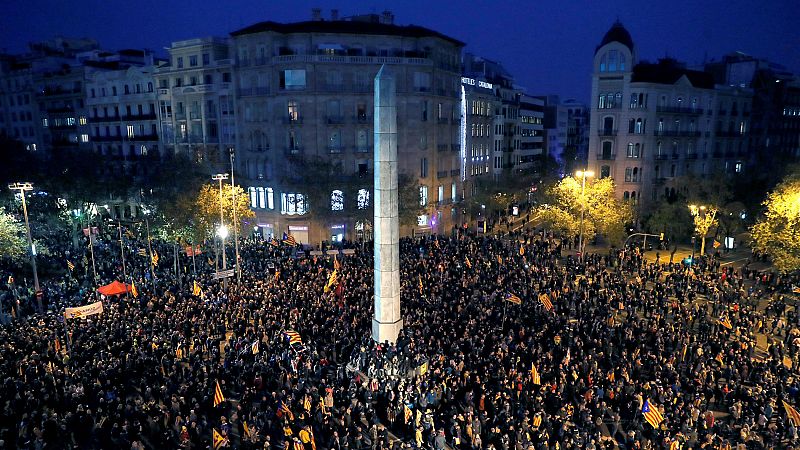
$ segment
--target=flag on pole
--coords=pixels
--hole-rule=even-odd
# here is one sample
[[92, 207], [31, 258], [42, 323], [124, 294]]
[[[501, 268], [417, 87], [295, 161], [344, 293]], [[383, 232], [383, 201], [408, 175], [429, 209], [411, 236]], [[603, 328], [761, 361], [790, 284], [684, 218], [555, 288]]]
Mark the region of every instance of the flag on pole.
[[728, 329], [732, 329], [732, 325], [728, 317], [723, 317], [719, 319], [718, 318], [718, 323], [722, 325], [724, 327]]
[[193, 295], [196, 296], [203, 298], [204, 294], [200, 286], [197, 282], [198, 281], [194, 281], [193, 286]]
[[291, 410], [288, 406], [284, 400], [281, 401], [280, 410], [281, 412], [286, 415], [289, 420], [292, 421], [294, 420], [294, 416]]
[[423, 284], [422, 280], [421, 275], [418, 275], [418, 287], [420, 295], [423, 295]]
[[337, 275], [337, 270], [334, 270], [330, 275], [326, 284], [324, 287], [324, 292], [326, 293], [330, 291], [333, 286], [337, 283], [338, 273]]
[[531, 365], [531, 372], [530, 370], [532, 382], [535, 385], [540, 385], [541, 383], [540, 375], [536, 367], [532, 362]]
[[796, 426], [800, 425], [800, 413], [793, 407], [785, 401], [783, 401], [783, 405], [787, 415], [787, 419]]
[[792, 293], [799, 294], [800, 294], [800, 286], [794, 285], [791, 286]]
[[159, 256], [157, 252], [155, 251], [153, 251], [152, 259], [151, 261], [153, 266], [157, 266], [159, 261]]
[[284, 333], [289, 339], [290, 346], [291, 345], [297, 343], [302, 344], [302, 340], [300, 334], [297, 332], [293, 330], [288, 330], [284, 331]]
[[334, 259], [333, 264], [334, 270], [339, 271], [337, 270], [341, 269], [341, 264], [338, 260], [336, 255], [334, 255]]
[[283, 235], [283, 243], [292, 246], [296, 246], [296, 240], [293, 235], [285, 233]]
[[718, 248], [722, 245], [720, 242], [715, 239], [713, 242], [713, 248], [717, 249]]
[[650, 405], [649, 400], [646, 400], [642, 408], [642, 412], [645, 419], [654, 429], [658, 429], [660, 424], [663, 420], [663, 416], [657, 408]]
[[67, 267], [70, 272], [74, 270], [75, 266], [71, 261], [67, 260]]
[[214, 407], [216, 407], [220, 404], [225, 401], [225, 399], [218, 381], [216, 381], [216, 385], [214, 394], [213, 403]]
[[254, 341], [251, 347], [251, 351], [254, 355], [259, 353], [259, 341]]
[[243, 426], [244, 436], [248, 438], [252, 437], [251, 436], [251, 431], [246, 421], [243, 421]]
[[506, 296], [506, 300], [514, 304], [520, 305], [523, 303], [522, 302], [521, 298], [512, 293], [508, 292]]
[[720, 365], [724, 365], [723, 355], [724, 354], [720, 353], [715, 357], [715, 361], [717, 361]]
[[524, 256], [525, 250], [524, 246], [520, 246], [519, 253], [520, 256]]
[[138, 290], [135, 285], [135, 283], [136, 282], [132, 281], [131, 286], [131, 294], [132, 294], [134, 298], [138, 298], [139, 294]]
[[225, 440], [221, 434], [214, 428], [213, 430], [212, 428], [212, 441], [213, 449], [216, 450], [219, 448], [224, 444]]
[[269, 242], [270, 245], [277, 248], [280, 245], [276, 238], [273, 236], [271, 240]]
[[540, 294], [539, 296], [539, 300], [544, 307], [547, 311], [551, 311], [553, 308], [552, 302], [550, 300], [549, 296], [546, 294]]
[[471, 269], [472, 268], [472, 264], [468, 257], [466, 257], [465, 260], [465, 265], [469, 268]]

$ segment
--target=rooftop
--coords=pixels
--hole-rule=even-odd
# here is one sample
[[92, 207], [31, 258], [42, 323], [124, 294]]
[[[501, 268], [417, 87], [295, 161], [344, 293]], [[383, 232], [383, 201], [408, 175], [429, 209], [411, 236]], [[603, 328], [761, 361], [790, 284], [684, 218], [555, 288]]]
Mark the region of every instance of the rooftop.
[[260, 22], [233, 32], [232, 37], [265, 32], [272, 32], [284, 34], [299, 33], [323, 33], [346, 34], [377, 35], [388, 35], [419, 38], [426, 37], [436, 37], [447, 41], [458, 46], [464, 46], [463, 42], [429, 29], [420, 26], [410, 25], [401, 26], [392, 24], [350, 20], [334, 20], [330, 21], [318, 20], [290, 23], [281, 23], [270, 21]]
[[713, 75], [706, 72], [686, 69], [683, 65], [671, 58], [664, 58], [655, 63], [641, 62], [634, 67], [631, 82], [645, 82], [663, 84], [673, 84], [678, 81], [681, 77], [685, 76], [695, 88], [713, 89], [715, 84]]
[[633, 53], [634, 45], [630, 34], [618, 19], [605, 35], [600, 44], [596, 49], [597, 50], [603, 46], [612, 42], [618, 42], [624, 45]]

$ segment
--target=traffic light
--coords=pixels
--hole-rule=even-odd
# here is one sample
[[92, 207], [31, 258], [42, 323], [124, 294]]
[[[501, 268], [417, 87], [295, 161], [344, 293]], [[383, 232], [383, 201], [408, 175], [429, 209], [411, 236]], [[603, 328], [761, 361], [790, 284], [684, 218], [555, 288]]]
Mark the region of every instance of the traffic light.
[[660, 240], [663, 241], [664, 239], [664, 234], [662, 231], [660, 234]]

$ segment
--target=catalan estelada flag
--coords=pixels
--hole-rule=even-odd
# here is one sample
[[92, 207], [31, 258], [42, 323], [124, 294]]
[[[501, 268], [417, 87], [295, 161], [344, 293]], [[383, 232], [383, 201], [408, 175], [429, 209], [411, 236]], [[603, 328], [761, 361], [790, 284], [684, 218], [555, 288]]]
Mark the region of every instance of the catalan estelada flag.
[[519, 253], [520, 256], [524, 256], [525, 251], [525, 247], [524, 246], [520, 246]]
[[539, 300], [547, 311], [551, 311], [553, 308], [553, 306], [548, 295], [546, 294], [540, 294], [539, 296]]
[[786, 401], [782, 401], [783, 405], [787, 415], [787, 419], [796, 426], [800, 425], [800, 413]]
[[294, 416], [291, 410], [288, 406], [284, 400], [282, 400], [281, 403], [280, 407], [280, 411], [287, 416], [287, 417], [290, 421], [294, 420]]
[[197, 281], [194, 281], [193, 286], [193, 295], [195, 296], [202, 297], [200, 298], [204, 297], [204, 294]]
[[521, 298], [512, 293], [507, 293], [506, 298], [507, 301], [512, 303], [514, 304], [521, 305], [522, 302]]
[[331, 289], [337, 282], [338, 275], [337, 270], [334, 270], [330, 275], [326, 284], [324, 288], [324, 292], [326, 293], [330, 291]]
[[259, 341], [254, 341], [252, 345], [251, 346], [251, 351], [254, 355], [259, 353]]
[[422, 280], [421, 275], [418, 275], [418, 286], [420, 295], [423, 295], [423, 284]]
[[151, 262], [153, 266], [157, 266], [159, 261], [159, 256], [157, 252], [153, 251]]
[[212, 429], [212, 445], [214, 450], [216, 450], [221, 447], [224, 443], [225, 439], [222, 436], [216, 429]]
[[338, 260], [336, 255], [334, 255], [334, 259], [333, 264], [334, 270], [337, 271], [341, 269], [341, 264]]
[[715, 239], [713, 242], [713, 248], [717, 249], [718, 248], [722, 245], [720, 242]]
[[138, 298], [139, 294], [138, 290], [135, 285], [135, 282], [132, 281], [131, 286], [131, 294], [132, 294], [134, 298]]
[[541, 426], [542, 420], [542, 418], [540, 414], [536, 414], [533, 419], [532, 426], [535, 428], [539, 428], [537, 427]]
[[465, 259], [465, 265], [469, 268], [471, 269], [472, 268], [472, 264], [469, 258], [467, 256]]
[[214, 407], [216, 407], [220, 404], [225, 401], [225, 399], [218, 381], [216, 381], [216, 385], [215, 390], [213, 402]]
[[283, 333], [289, 338], [289, 341], [290, 345], [297, 343], [302, 344], [302, 340], [300, 334], [297, 332], [293, 330], [287, 330]]
[[269, 242], [270, 245], [274, 247], [279, 247], [279, 243], [275, 237], [273, 237]]
[[532, 382], [535, 385], [539, 385], [541, 384], [541, 380], [540, 375], [536, 367], [532, 362], [531, 365], [531, 370], [530, 370]]
[[244, 436], [249, 438], [251, 435], [251, 431], [246, 421], [243, 421], [243, 426]]
[[283, 239], [283, 243], [292, 246], [296, 246], [296, 240], [293, 235], [285, 233], [284, 232]]
[[642, 408], [642, 412], [645, 419], [654, 429], [658, 429], [660, 424], [663, 420], [663, 416], [657, 408], [650, 405], [649, 400], [646, 400]]
[[70, 262], [72, 261], [67, 260], [67, 267], [69, 271], [73, 271], [75, 267], [74, 263]]
[[800, 294], [800, 286], [794, 285], [791, 286], [792, 293], [799, 294]]
[[718, 323], [725, 327], [727, 329], [732, 329], [732, 325], [728, 317], [723, 317], [719, 319], [718, 318]]

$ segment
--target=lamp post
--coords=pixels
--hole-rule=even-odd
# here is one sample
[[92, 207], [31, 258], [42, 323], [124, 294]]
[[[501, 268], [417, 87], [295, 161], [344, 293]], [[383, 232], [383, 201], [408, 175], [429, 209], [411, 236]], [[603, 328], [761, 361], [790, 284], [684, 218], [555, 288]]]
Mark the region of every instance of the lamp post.
[[43, 310], [42, 299], [39, 294], [40, 288], [38, 277], [36, 262], [36, 251], [34, 246], [32, 240], [27, 211], [25, 192], [33, 189], [32, 183], [28, 182], [19, 182], [8, 185], [9, 189], [20, 192], [26, 228], [27, 236], [28, 249], [34, 280], [34, 287], [36, 292], [37, 306], [41, 313]]
[[237, 283], [241, 283], [241, 272], [239, 264], [239, 252], [237, 224], [237, 211], [236, 194], [234, 178], [234, 164], [235, 148], [231, 147], [229, 151], [231, 167], [231, 184], [232, 192], [233, 226], [235, 249], [235, 260], [236, 258], [235, 266], [237, 279]]
[[590, 178], [594, 176], [594, 172], [587, 170], [580, 170], [575, 173], [577, 177], [581, 178], [581, 215], [580, 220], [579, 239], [579, 243], [578, 247], [580, 254], [580, 259], [583, 260], [583, 238], [584, 228], [585, 206], [586, 205], [585, 198], [585, 188], [586, 178], [589, 177]]
[[[222, 181], [228, 179], [228, 174], [219, 173], [212, 176], [212, 180], [219, 182], [220, 202], [220, 225], [217, 231], [217, 234], [220, 238], [221, 242], [222, 264], [222, 270], [226, 269], [225, 239], [228, 234], [228, 230], [224, 223], [223, 210], [223, 198]], [[223, 284], [225, 289], [227, 289], [227, 278], [223, 278]]]

